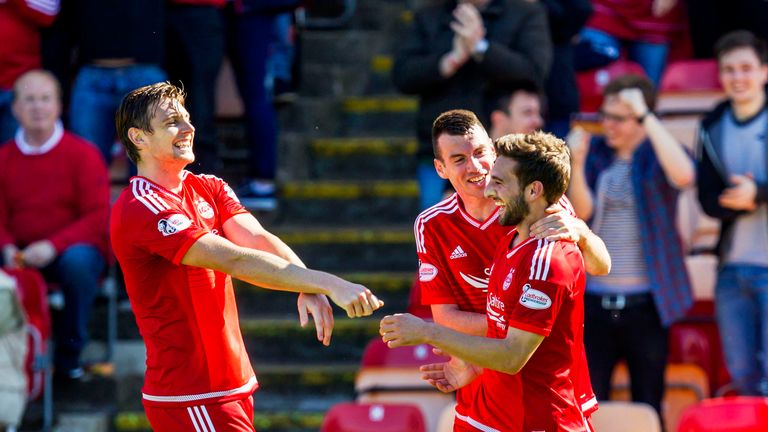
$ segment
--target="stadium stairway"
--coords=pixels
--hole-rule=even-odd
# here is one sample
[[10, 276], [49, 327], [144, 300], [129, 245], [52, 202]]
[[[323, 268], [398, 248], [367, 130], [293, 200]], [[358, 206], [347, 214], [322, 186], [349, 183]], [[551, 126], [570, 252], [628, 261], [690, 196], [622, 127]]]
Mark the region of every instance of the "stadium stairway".
[[[417, 266], [411, 225], [418, 212], [418, 188], [415, 178], [415, 123], [416, 99], [399, 95], [389, 80], [392, 49], [410, 17], [407, 0], [358, 0], [353, 20], [344, 28], [329, 30], [301, 30], [299, 48], [301, 55], [299, 99], [279, 110], [280, 134], [277, 212], [255, 214], [259, 220], [292, 247], [309, 267], [330, 271], [369, 287], [386, 305], [371, 318], [350, 320], [336, 307], [336, 323], [330, 347], [323, 347], [316, 339], [313, 326], [303, 329], [298, 324], [295, 294], [264, 290], [236, 281], [242, 332], [261, 386], [255, 394], [255, 426], [261, 432], [306, 432], [319, 429], [324, 415], [335, 403], [354, 400], [354, 378], [367, 342], [378, 335], [378, 320], [386, 314], [404, 311]], [[144, 350], [132, 316], [129, 310], [120, 312], [114, 370], [116, 390], [111, 430], [122, 432], [150, 431], [139, 400], [143, 374]], [[238, 117], [220, 118], [218, 131], [225, 164], [224, 178], [236, 186], [243, 174], [246, 154], [243, 123]], [[93, 327], [95, 340], [104, 332], [104, 323], [98, 318]]]

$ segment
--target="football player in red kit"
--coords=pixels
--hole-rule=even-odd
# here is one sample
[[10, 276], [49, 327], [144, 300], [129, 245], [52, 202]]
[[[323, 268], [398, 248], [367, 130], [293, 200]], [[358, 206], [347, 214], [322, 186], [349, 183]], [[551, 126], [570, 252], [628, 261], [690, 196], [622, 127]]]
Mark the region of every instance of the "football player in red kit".
[[264, 229], [240, 203], [228, 185], [218, 177], [194, 174], [183, 169], [194, 160], [193, 147], [194, 130], [184, 105], [184, 93], [169, 83], [159, 83], [132, 91], [123, 100], [116, 115], [117, 131], [130, 159], [136, 163], [138, 172], [113, 206], [111, 220], [111, 235], [114, 251], [124, 273], [127, 291], [138, 326], [147, 348], [146, 373], [142, 396], [146, 414], [153, 429], [163, 431], [254, 431], [252, 393], [259, 386], [242, 340], [231, 276], [268, 289], [299, 292], [299, 311], [302, 324], [307, 322], [309, 312], [314, 318], [318, 339], [328, 345], [333, 327], [333, 315], [326, 295], [353, 317], [369, 315], [382, 304], [368, 289], [329, 274], [308, 269], [286, 244]]
[[[493, 200], [483, 195], [495, 157], [491, 141], [477, 117], [471, 112], [463, 110], [453, 110], [441, 114], [433, 124], [433, 144], [435, 156], [435, 168], [440, 176], [449, 180], [456, 193], [420, 214], [414, 225], [414, 232], [420, 264], [419, 281], [422, 303], [430, 305], [435, 322], [458, 331], [471, 334], [486, 335], [486, 301], [488, 281], [494, 252], [501, 238], [510, 231], [510, 227], [500, 225], [497, 221], [500, 211]], [[592, 233], [583, 221], [575, 217], [570, 203], [564, 195], [550, 211], [556, 211], [535, 224], [531, 234], [551, 240], [560, 238], [575, 240], [584, 253], [587, 270], [594, 274], [606, 274], [610, 266], [610, 258], [601, 239]], [[578, 396], [587, 416], [597, 408], [585, 362], [584, 368], [579, 370]], [[473, 390], [468, 386], [457, 391], [457, 413], [461, 416], [471, 402], [464, 397]]]
[[429, 343], [454, 356], [450, 362], [426, 367], [426, 377], [443, 391], [452, 391], [473, 381], [465, 410], [457, 410], [455, 430], [542, 430], [585, 431], [587, 427], [573, 382], [580, 373], [574, 369], [582, 360], [582, 349], [584, 264], [580, 251], [573, 242], [538, 239], [530, 236], [532, 224], [548, 215], [546, 208], [559, 201], [567, 185], [570, 171], [568, 153], [562, 141], [550, 135], [536, 133], [531, 135], [511, 135], [501, 138], [496, 144], [498, 156], [485, 193], [501, 207], [496, 216], [503, 225], [519, 225], [503, 238], [493, 263], [487, 297], [486, 337], [469, 335], [426, 322], [407, 314], [384, 317], [381, 324], [382, 338], [392, 346]]

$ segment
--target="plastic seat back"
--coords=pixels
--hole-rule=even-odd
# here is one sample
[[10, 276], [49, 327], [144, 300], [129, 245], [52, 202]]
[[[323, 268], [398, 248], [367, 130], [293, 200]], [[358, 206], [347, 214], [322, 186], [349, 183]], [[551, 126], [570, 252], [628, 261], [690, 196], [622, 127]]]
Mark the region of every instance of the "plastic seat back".
[[681, 417], [677, 432], [756, 432], [768, 430], [768, 398], [758, 397], [731, 397], [729, 398], [718, 398], [706, 400], [685, 410]]
[[322, 424], [320, 432], [427, 432], [424, 419], [418, 407], [408, 404], [360, 403], [342, 403], [333, 406], [326, 415]]

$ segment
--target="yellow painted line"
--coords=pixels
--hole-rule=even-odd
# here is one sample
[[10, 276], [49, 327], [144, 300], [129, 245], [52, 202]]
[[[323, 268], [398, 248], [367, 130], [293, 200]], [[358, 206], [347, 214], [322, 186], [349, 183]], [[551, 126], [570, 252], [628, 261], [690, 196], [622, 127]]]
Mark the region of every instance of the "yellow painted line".
[[413, 138], [325, 138], [314, 140], [311, 145], [313, 151], [316, 155], [325, 156], [352, 155], [360, 154], [383, 155], [392, 155], [403, 154], [412, 155], [416, 153], [418, 147], [417, 140]]
[[386, 55], [374, 55], [371, 60], [371, 70], [376, 73], [389, 73], [393, 66], [393, 60], [392, 56]]
[[339, 244], [410, 244], [414, 243], [413, 233], [411, 229], [363, 229], [349, 228], [351, 229], [315, 230], [300, 230], [278, 229], [273, 232], [289, 245], [326, 244], [324, 245]]
[[400, 292], [404, 289], [409, 290], [414, 280], [416, 273], [415, 272], [383, 272], [369, 273], [365, 272], [340, 274], [339, 276], [343, 278], [369, 287], [378, 291], [395, 291]]
[[404, 23], [410, 23], [413, 21], [414, 15], [413, 11], [409, 10], [405, 10], [401, 12], [400, 16], [400, 20]]
[[347, 98], [343, 103], [343, 108], [345, 112], [353, 114], [365, 114], [386, 112], [397, 113], [414, 113], [418, 108], [418, 99], [409, 97], [361, 97], [359, 98]]
[[359, 182], [329, 181], [291, 182], [285, 183], [280, 186], [280, 197], [288, 199], [357, 199], [366, 197], [375, 198], [414, 198], [419, 196], [418, 182], [411, 180], [404, 181], [381, 181]]
[[[254, 426], [259, 430], [274, 428], [311, 428], [318, 429], [322, 424], [324, 413], [312, 412], [295, 412], [278, 412], [268, 413], [254, 412]], [[114, 423], [116, 430], [120, 432], [141, 431], [152, 430], [144, 412], [137, 411], [135, 412], [121, 412], [116, 415]]]

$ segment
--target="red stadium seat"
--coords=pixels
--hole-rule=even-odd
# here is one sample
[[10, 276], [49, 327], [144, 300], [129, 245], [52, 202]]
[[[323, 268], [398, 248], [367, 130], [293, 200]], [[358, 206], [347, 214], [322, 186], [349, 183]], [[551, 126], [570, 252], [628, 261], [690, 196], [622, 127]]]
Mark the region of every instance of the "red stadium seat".
[[718, 91], [722, 89], [719, 80], [717, 62], [713, 59], [707, 59], [705, 60], [684, 60], [673, 62], [667, 66], [663, 75], [660, 87], [660, 92], [681, 92], [704, 91]]
[[733, 397], [731, 398], [716, 398], [703, 401], [686, 409], [682, 414], [677, 431], [682, 432], [759, 432], [768, 430], [768, 398], [756, 397]]
[[340, 403], [332, 407], [325, 417], [320, 430], [322, 432], [426, 432], [425, 422], [419, 408], [413, 405], [405, 404], [358, 403]]
[[629, 74], [634, 74], [644, 76], [646, 75], [642, 67], [638, 64], [634, 62], [626, 60], [617, 60], [607, 66], [578, 73], [577, 76], [577, 82], [580, 94], [580, 110], [583, 112], [597, 112], [602, 104], [603, 94], [603, 89], [609, 82], [618, 77]]
[[361, 368], [355, 380], [355, 388], [358, 402], [373, 403], [411, 403], [418, 406], [424, 416], [429, 431], [434, 431], [445, 407], [453, 403], [454, 398], [453, 394], [445, 394], [438, 391], [427, 382], [421, 379], [420, 365], [443, 362], [448, 358], [435, 355], [430, 345], [420, 345], [413, 347], [402, 347], [391, 349], [377, 337], [369, 343], [364, 351]]
[[670, 327], [669, 342], [669, 363], [691, 363], [701, 367], [707, 376], [710, 388], [712, 392], [727, 384], [730, 380], [725, 369], [718, 329], [716, 323], [712, 321], [696, 321], [676, 323]]
[[418, 367], [425, 364], [444, 362], [447, 358], [433, 353], [431, 346], [425, 344], [414, 346], [390, 348], [379, 338], [375, 338], [369, 342], [364, 351], [362, 359], [362, 366], [365, 367], [377, 366], [382, 367]]

